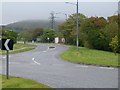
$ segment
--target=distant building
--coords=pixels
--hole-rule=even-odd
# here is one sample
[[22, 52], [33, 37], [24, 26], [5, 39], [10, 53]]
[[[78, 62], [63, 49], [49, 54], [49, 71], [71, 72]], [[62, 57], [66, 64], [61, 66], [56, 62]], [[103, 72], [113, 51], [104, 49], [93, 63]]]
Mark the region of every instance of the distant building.
[[59, 43], [59, 37], [56, 37], [55, 39], [55, 43]]
[[65, 38], [61, 37], [56, 37], [55, 39], [55, 43], [65, 43]]

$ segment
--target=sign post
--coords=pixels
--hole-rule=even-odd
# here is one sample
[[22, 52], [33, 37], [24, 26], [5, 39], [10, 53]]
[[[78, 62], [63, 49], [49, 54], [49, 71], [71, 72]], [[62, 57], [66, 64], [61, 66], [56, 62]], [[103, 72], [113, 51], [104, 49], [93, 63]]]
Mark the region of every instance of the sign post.
[[13, 40], [9, 39], [0, 39], [0, 46], [1, 50], [6, 50], [6, 78], [9, 79], [9, 50], [13, 50], [13, 44], [14, 44]]
[[9, 50], [7, 50], [6, 61], [7, 59], [6, 64], [6, 78], [9, 79]]

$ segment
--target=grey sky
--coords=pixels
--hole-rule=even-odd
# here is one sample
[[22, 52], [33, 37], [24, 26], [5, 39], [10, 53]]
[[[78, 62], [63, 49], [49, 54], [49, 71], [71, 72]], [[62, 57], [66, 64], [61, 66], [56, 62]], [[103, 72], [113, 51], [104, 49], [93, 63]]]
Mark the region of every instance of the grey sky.
[[[63, 2], [3, 2], [2, 5], [2, 24], [7, 24], [12, 23], [18, 21], [33, 19], [36, 19], [49, 20], [50, 15], [51, 11], [53, 11], [57, 13], [57, 12], [61, 12], [69, 14], [75, 13], [76, 11], [76, 7], [75, 5], [67, 4]], [[92, 16], [101, 16], [105, 17], [113, 15], [118, 9], [118, 3], [116, 2], [79, 2], [79, 13], [81, 13], [89, 17]], [[60, 18], [56, 18], [56, 20], [65, 19], [65, 15], [61, 15], [63, 14], [59, 15], [57, 15], [55, 16]]]

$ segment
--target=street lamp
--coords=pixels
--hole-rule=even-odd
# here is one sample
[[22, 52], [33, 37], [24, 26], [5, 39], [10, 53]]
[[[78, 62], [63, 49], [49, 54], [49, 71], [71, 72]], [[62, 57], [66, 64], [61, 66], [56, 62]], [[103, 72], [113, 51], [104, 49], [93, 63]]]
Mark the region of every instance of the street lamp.
[[75, 4], [76, 3], [65, 2], [68, 4], [76, 5], [76, 45], [78, 51], [79, 40], [78, 42], [78, 0], [77, 1], [77, 3]]

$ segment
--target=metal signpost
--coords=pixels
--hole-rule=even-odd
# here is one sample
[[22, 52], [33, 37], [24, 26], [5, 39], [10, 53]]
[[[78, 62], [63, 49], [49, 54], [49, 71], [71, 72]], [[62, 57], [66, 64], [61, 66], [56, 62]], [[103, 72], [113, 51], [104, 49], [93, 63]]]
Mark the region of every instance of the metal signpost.
[[2, 50], [6, 50], [7, 51], [6, 54], [6, 78], [9, 79], [9, 50], [13, 50], [13, 44], [14, 44], [13, 40], [9, 39], [1, 39], [0, 37], [0, 49]]

